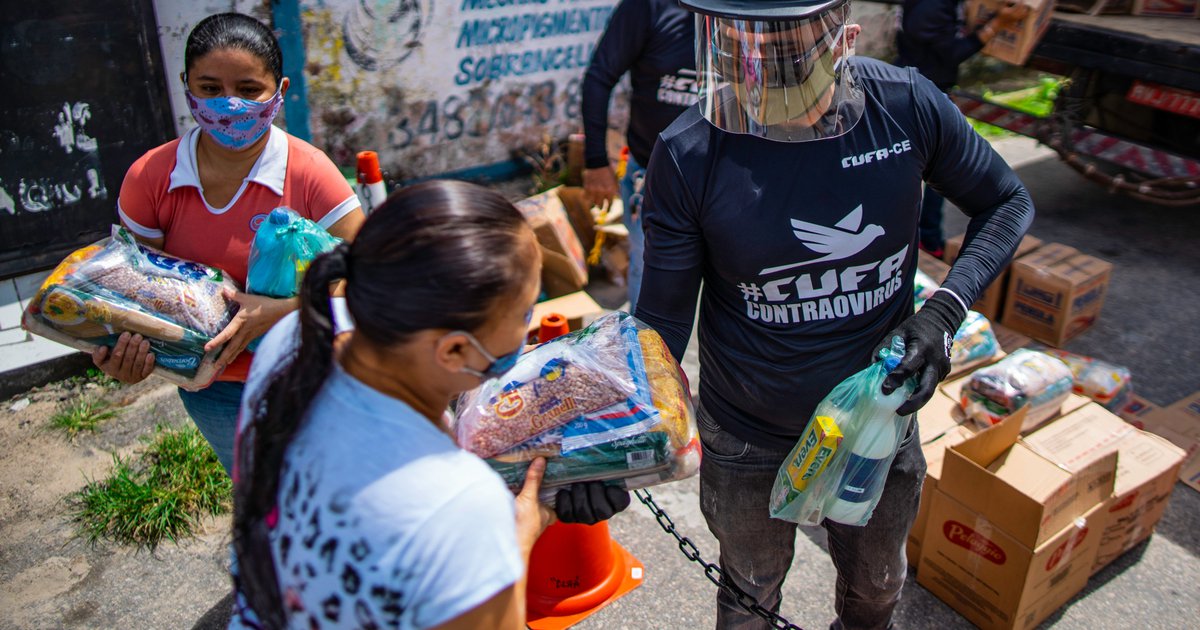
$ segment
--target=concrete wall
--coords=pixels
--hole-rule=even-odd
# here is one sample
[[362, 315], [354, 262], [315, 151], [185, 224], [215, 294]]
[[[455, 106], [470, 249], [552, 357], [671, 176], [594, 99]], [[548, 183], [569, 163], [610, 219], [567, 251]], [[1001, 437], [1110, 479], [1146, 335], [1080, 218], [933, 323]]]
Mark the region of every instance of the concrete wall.
[[[579, 85], [593, 47], [616, 0], [299, 0], [305, 49], [305, 75], [311, 141], [343, 166], [352, 165], [357, 151], [376, 150], [386, 171], [395, 179], [426, 176], [510, 160], [514, 151], [534, 146], [546, 136], [560, 138], [580, 130]], [[267, 0], [155, 0], [167, 83], [179, 134], [194, 124], [184, 102], [181, 81], [184, 43], [192, 25], [208, 14], [232, 10], [250, 14], [271, 24], [271, 8]], [[892, 58], [896, 6], [859, 1], [853, 8], [854, 19], [865, 28], [857, 46], [858, 54], [886, 59]], [[619, 86], [612, 110], [614, 127], [621, 128], [627, 112], [624, 89]]]
[[350, 163], [358, 150], [379, 151], [382, 164], [398, 179], [421, 176], [510, 160], [514, 149], [536, 145], [544, 136], [561, 137], [579, 128], [579, 85], [588, 61], [615, 2], [609, 0], [302, 0], [310, 122], [314, 143], [326, 150], [340, 164]]

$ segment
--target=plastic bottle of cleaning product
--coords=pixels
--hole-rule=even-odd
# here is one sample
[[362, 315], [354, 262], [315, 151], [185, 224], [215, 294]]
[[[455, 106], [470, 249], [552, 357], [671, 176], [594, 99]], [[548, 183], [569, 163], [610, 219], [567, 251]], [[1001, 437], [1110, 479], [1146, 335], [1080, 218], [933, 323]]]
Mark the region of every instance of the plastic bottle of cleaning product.
[[[854, 525], [865, 524], [878, 501], [897, 448], [909, 421], [909, 416], [898, 416], [895, 411], [912, 393], [913, 387], [908, 383], [885, 396], [876, 384], [869, 396], [861, 398], [854, 412], [860, 416], [857, 425], [857, 437], [850, 446], [850, 453], [835, 499], [828, 504], [824, 514], [826, 518], [839, 523]], [[899, 363], [904, 354], [902, 348], [898, 354], [893, 353], [884, 359], [885, 373], [890, 373]]]

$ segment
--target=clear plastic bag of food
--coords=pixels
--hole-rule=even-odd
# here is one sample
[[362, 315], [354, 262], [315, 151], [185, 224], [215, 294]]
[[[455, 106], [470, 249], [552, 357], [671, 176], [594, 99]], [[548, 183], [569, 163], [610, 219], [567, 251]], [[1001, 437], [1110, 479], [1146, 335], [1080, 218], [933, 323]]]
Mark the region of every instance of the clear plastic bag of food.
[[1123, 408], [1129, 401], [1133, 393], [1132, 376], [1128, 368], [1090, 357], [1069, 352], [1060, 349], [1038, 346], [1038, 350], [1055, 357], [1067, 364], [1073, 375], [1073, 392], [1089, 398], [1115, 412]]
[[[576, 364], [601, 371], [583, 374], [584, 380], [614, 381], [625, 385], [622, 401], [581, 414], [555, 427], [548, 428], [505, 450], [487, 455], [467, 444], [480, 444], [469, 424], [481, 419], [478, 395], [464, 395], [455, 426], [461, 445], [486, 458], [514, 492], [521, 488], [530, 462], [538, 456], [548, 458], [540, 498], [549, 503], [558, 489], [575, 482], [602, 481], [631, 490], [691, 476], [698, 470], [700, 449], [689, 392], [682, 373], [659, 335], [626, 313], [613, 313], [597, 320], [589, 327], [543, 344], [520, 360], [518, 366], [540, 352], [533, 364], [569, 358]], [[531, 422], [516, 419], [523, 431]], [[583, 363], [578, 357], [587, 355], [591, 360]]]
[[889, 469], [910, 422], [910, 417], [896, 414], [896, 410], [913, 392], [915, 385], [911, 379], [890, 394], [884, 395], [881, 389], [884, 379], [900, 362], [904, 354], [904, 341], [895, 336], [890, 347], [881, 349], [878, 361], [842, 381], [820, 402], [796, 445], [780, 467], [771, 492], [769, 508], [771, 517], [815, 527], [825, 519], [849, 525], [866, 525], [880, 498]]
[[200, 389], [216, 378], [215, 359], [221, 348], [205, 353], [204, 346], [229, 323], [238, 305], [225, 297], [225, 290], [239, 288], [221, 270], [177, 258], [137, 243], [125, 229], [114, 225], [111, 237], [73, 252], [56, 267], [38, 291], [23, 314], [22, 325], [27, 331], [88, 353], [98, 346], [113, 347], [124, 331], [146, 337], [155, 356], [155, 374], [188, 389]]
[[951, 353], [951, 362], [952, 368], [957, 370], [993, 359], [1000, 351], [1000, 347], [990, 322], [986, 317], [976, 311], [968, 311], [966, 318], [955, 333]]
[[1021, 348], [994, 364], [980, 369], [973, 373], [962, 390], [960, 403], [965, 413], [981, 426], [994, 425], [1023, 407], [1029, 407], [1022, 426], [1022, 431], [1029, 431], [1057, 414], [1072, 388], [1073, 382], [1072, 372], [1064, 362], [1045, 353]]

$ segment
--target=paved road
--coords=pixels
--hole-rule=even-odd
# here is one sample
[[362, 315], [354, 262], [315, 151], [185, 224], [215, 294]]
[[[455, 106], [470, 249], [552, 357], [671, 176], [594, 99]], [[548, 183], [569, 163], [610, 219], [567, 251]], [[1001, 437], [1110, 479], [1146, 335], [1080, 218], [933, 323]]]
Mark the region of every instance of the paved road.
[[[1196, 313], [1200, 300], [1200, 211], [1160, 208], [1109, 195], [1025, 139], [998, 142], [997, 146], [1031, 191], [1039, 212], [1031, 233], [1048, 241], [1062, 242], [1115, 263], [1111, 290], [1098, 325], [1067, 345], [1068, 349], [1127, 365], [1133, 371], [1137, 391], [1158, 403], [1170, 403], [1200, 387], [1200, 323]], [[1086, 589], [1042, 626], [1086, 630], [1135, 627], [1150, 629], [1196, 628], [1200, 613], [1200, 494], [1178, 483], [1166, 513], [1152, 539], [1126, 554], [1090, 580]], [[614, 537], [646, 565], [645, 584], [576, 626], [581, 629], [656, 628], [712, 628], [715, 617], [715, 591], [698, 564], [687, 561], [648, 511], [636, 504], [611, 522]], [[799, 534], [795, 562], [785, 585], [782, 613], [796, 624], [808, 629], [826, 627], [832, 619], [833, 568], [826, 553], [823, 529]], [[654, 489], [652, 494], [684, 534], [693, 539], [706, 559], [717, 560], [717, 547], [699, 511], [696, 478]], [[972, 628], [971, 624], [916, 583], [912, 570], [895, 618], [899, 628]], [[964, 230], [967, 218], [948, 208], [947, 235]], [[693, 383], [697, 382], [694, 343], [686, 364]]]

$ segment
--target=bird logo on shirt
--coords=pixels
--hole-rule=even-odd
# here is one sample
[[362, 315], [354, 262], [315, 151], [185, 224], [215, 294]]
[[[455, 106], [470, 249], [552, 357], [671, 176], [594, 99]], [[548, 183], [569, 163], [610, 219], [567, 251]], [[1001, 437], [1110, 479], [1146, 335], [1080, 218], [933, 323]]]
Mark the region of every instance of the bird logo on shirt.
[[811, 250], [824, 256], [815, 259], [764, 269], [759, 274], [765, 275], [803, 266], [848, 258], [856, 255], [885, 233], [884, 229], [879, 225], [875, 224], [862, 225], [863, 206], [860, 204], [832, 227], [828, 227], [805, 221], [794, 219], [790, 221], [795, 236]]

